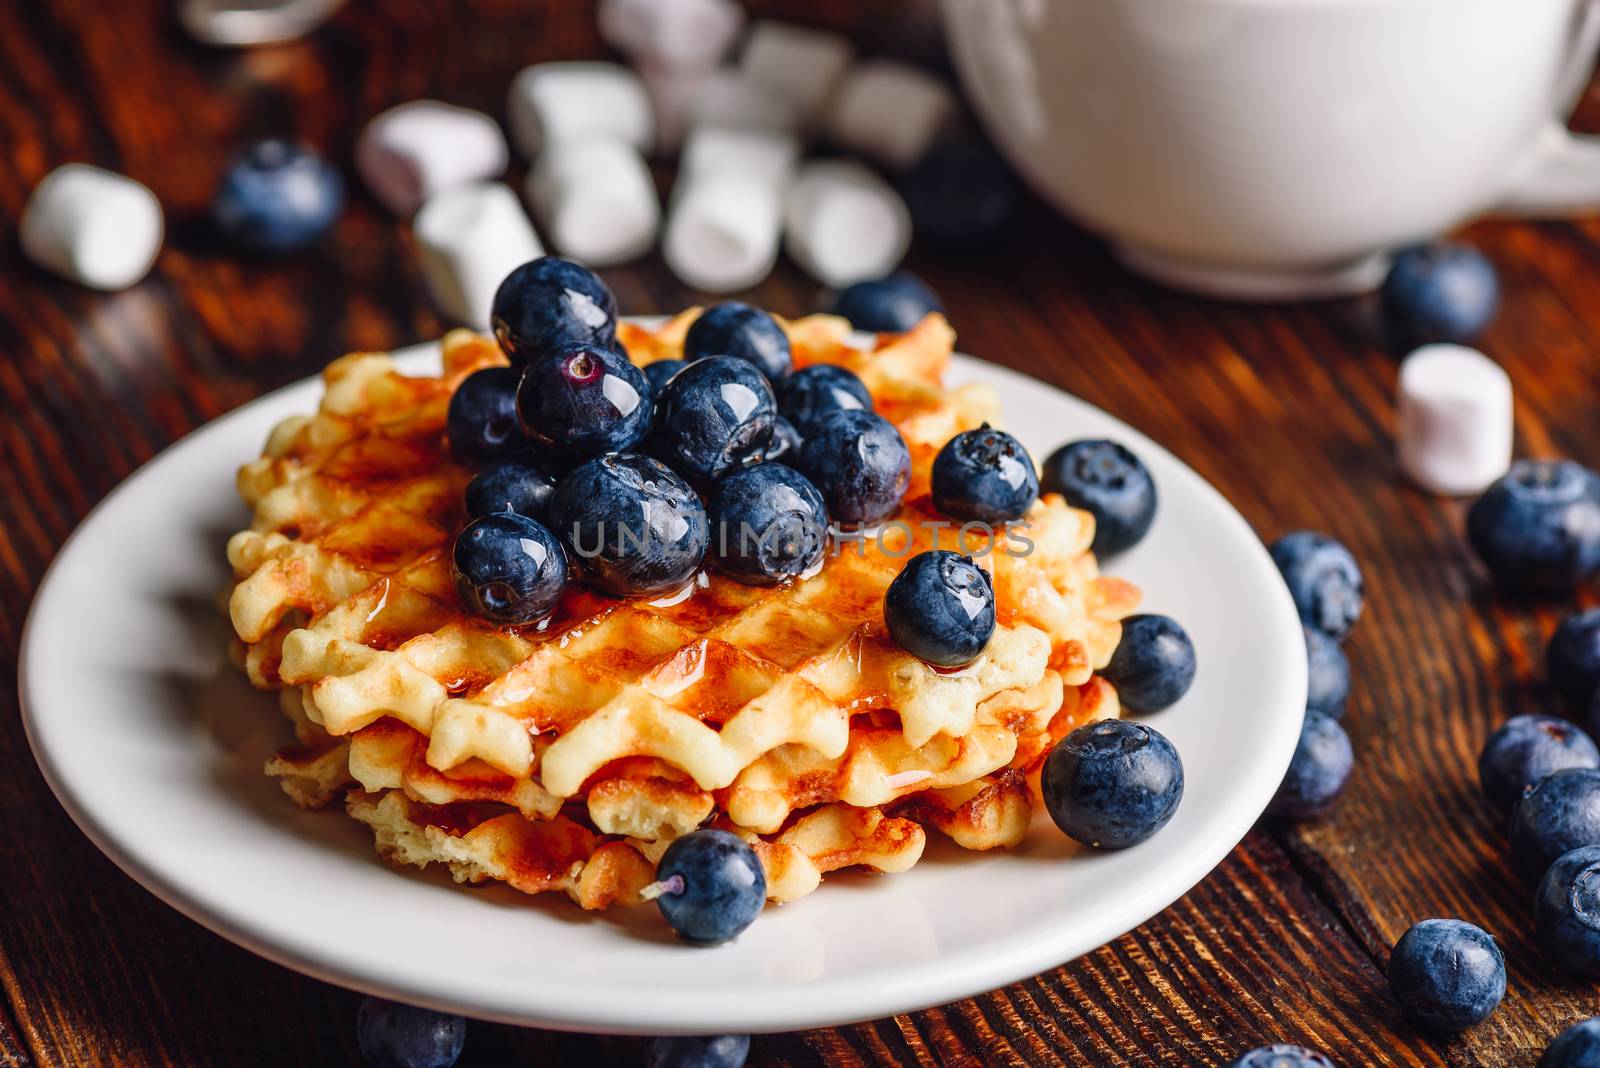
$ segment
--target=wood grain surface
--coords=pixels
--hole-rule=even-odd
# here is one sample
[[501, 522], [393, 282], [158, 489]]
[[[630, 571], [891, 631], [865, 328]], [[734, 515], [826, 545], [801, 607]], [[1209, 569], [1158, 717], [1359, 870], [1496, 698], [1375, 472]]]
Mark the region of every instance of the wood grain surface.
[[[1353, 638], [1355, 778], [1337, 811], [1315, 825], [1258, 827], [1197, 889], [1134, 933], [1050, 973], [966, 1002], [855, 1027], [755, 1039], [752, 1065], [1216, 1064], [1268, 1040], [1304, 1042], [1348, 1065], [1531, 1065], [1550, 1035], [1600, 1008], [1594, 985], [1559, 979], [1529, 940], [1530, 889], [1505, 868], [1501, 830], [1476, 793], [1474, 761], [1484, 735], [1505, 716], [1553, 707], [1539, 670], [1544, 640], [1571, 603], [1518, 604], [1491, 593], [1462, 536], [1463, 505], [1422, 496], [1397, 481], [1391, 456], [1395, 360], [1370, 300], [1274, 308], [1227, 307], [1167, 292], [1123, 275], [1094, 241], [1030, 203], [1001, 239], [971, 251], [916, 247], [909, 263], [943, 294], [964, 349], [1058, 384], [1146, 430], [1216, 483], [1266, 538], [1302, 525], [1328, 530], [1352, 547], [1369, 575], [1369, 612]], [[244, 138], [287, 133], [323, 147], [345, 166], [361, 123], [385, 106], [427, 95], [500, 114], [509, 76], [533, 60], [602, 55], [589, 5], [568, 0], [357, 0], [305, 42], [242, 53], [207, 50], [185, 39], [163, 0], [0, 0], [0, 791], [0, 1065], [355, 1065], [352, 1022], [358, 996], [270, 965], [181, 918], [118, 872], [69, 822], [33, 766], [16, 711], [16, 648], [27, 605], [47, 563], [77, 521], [120, 480], [184, 432], [353, 348], [386, 348], [439, 335], [405, 230], [354, 185], [351, 206], [325, 248], [294, 259], [239, 261], [214, 242], [202, 216], [225, 155]], [[1516, 385], [1519, 452], [1599, 461], [1600, 226], [1587, 224], [1483, 224], [1468, 235], [1497, 261], [1507, 293], [1503, 313], [1483, 342]], [[20, 259], [13, 230], [30, 188], [54, 166], [79, 159], [125, 172], [153, 187], [167, 208], [171, 234], [153, 275], [131, 291], [97, 295], [44, 275]], [[1420, 1035], [1397, 1016], [1382, 976], [1391, 943], [1414, 920], [1459, 915], [1492, 930], [1507, 951], [1511, 992], [1493, 1019], [1457, 1039]], [[932, 53], [934, 21], [925, 5], [812, 0], [755, 5], [772, 14], [853, 31], [867, 50]], [[462, 1065], [640, 1063], [639, 1042], [474, 1024]], [[627, 312], [669, 312], [697, 300], [654, 257], [606, 274]], [[747, 297], [787, 315], [816, 309], [825, 295], [788, 265]]]

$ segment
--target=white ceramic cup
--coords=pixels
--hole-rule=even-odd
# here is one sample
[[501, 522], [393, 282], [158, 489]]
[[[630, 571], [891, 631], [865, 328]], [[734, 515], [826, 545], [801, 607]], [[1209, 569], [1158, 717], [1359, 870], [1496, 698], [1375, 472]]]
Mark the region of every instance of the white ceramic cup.
[[1269, 301], [1362, 292], [1381, 281], [1389, 249], [1428, 238], [1479, 214], [1570, 215], [1600, 207], [1600, 140], [1568, 132], [1562, 120], [1588, 82], [1600, 29], [1600, 0], [942, 0], [953, 53], [972, 102], [1000, 147], [1039, 192], [1067, 214], [1108, 237], [1124, 263], [1165, 283], [1222, 296]]

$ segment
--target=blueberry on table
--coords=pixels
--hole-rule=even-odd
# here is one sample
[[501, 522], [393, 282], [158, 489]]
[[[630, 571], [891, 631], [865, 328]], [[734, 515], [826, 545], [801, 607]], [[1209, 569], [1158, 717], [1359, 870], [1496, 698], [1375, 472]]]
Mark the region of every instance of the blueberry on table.
[[1554, 772], [1538, 781], [1513, 807], [1508, 831], [1511, 858], [1515, 867], [1530, 878], [1537, 878], [1560, 856], [1581, 846], [1600, 845], [1600, 768], [1566, 768]]
[[765, 872], [753, 849], [743, 839], [726, 831], [703, 828], [676, 839], [663, 854], [657, 867], [656, 881], [646, 888], [647, 896], [654, 896], [665, 919], [685, 941], [700, 945], [717, 945], [734, 939], [754, 921], [764, 905], [767, 886]]
[[1184, 628], [1170, 617], [1143, 613], [1123, 620], [1121, 640], [1102, 674], [1116, 688], [1122, 705], [1139, 712], [1156, 712], [1171, 706], [1185, 694], [1193, 683], [1197, 665], [1194, 647]]
[[1600, 1016], [1578, 1022], [1560, 1033], [1546, 1048], [1535, 1068], [1600, 1068]]
[[830, 313], [847, 319], [855, 330], [872, 333], [896, 333], [909, 331], [929, 313], [943, 311], [942, 302], [927, 284], [910, 272], [899, 271], [880, 279], [858, 282], [849, 286], [837, 295]]
[[523, 625], [544, 617], [556, 606], [569, 580], [564, 549], [548, 528], [533, 519], [510, 512], [499, 512], [472, 521], [457, 535], [452, 552], [452, 575], [463, 604], [476, 616], [502, 625]]
[[343, 208], [344, 186], [338, 171], [312, 148], [284, 140], [268, 139], [248, 145], [228, 162], [211, 208], [217, 225], [226, 238], [244, 247], [269, 251], [289, 251], [312, 243], [331, 229]]
[[490, 367], [473, 372], [462, 381], [450, 399], [447, 411], [446, 433], [452, 452], [464, 462], [478, 464], [520, 449], [525, 444], [516, 410], [516, 400], [519, 372], [510, 367]]
[[1471, 506], [1466, 520], [1469, 541], [1494, 577], [1508, 589], [1543, 594], [1562, 594], [1600, 568], [1600, 479], [1591, 470], [1571, 461], [1518, 461]]
[[1322, 1054], [1294, 1044], [1272, 1044], [1249, 1051], [1229, 1063], [1228, 1068], [1335, 1068], [1334, 1063]]
[[989, 143], [977, 138], [950, 138], [934, 144], [906, 174], [900, 186], [918, 236], [949, 244], [966, 244], [993, 236], [1010, 220], [1020, 196], [1019, 184], [1009, 168]]
[[1364, 605], [1364, 577], [1353, 556], [1343, 544], [1324, 534], [1301, 530], [1284, 535], [1269, 547], [1269, 552], [1285, 581], [1303, 622], [1341, 642], [1359, 619]]
[[669, 359], [658, 360], [644, 366], [642, 370], [651, 387], [652, 396], [658, 396], [669, 380], [686, 365], [686, 361], [679, 359]]
[[1059, 448], [1044, 460], [1041, 482], [1043, 491], [1062, 495], [1070, 506], [1090, 512], [1097, 521], [1092, 550], [1102, 556], [1130, 549], [1146, 536], [1157, 511], [1157, 494], [1153, 480], [1141, 461], [1127, 448], [1110, 440], [1090, 440], [1073, 441]]
[[1155, 729], [1125, 720], [1102, 720], [1080, 726], [1055, 745], [1043, 763], [1040, 788], [1050, 817], [1065, 834], [1083, 844], [1102, 849], [1123, 849], [1148, 839], [1170, 821], [1184, 793], [1183, 764], [1171, 743]]
[[524, 434], [534, 450], [553, 461], [568, 465], [605, 453], [629, 450], [643, 440], [651, 426], [652, 401], [649, 382], [643, 371], [616, 352], [595, 345], [571, 345], [526, 366], [517, 390], [516, 407]]
[[1535, 924], [1538, 941], [1547, 955], [1568, 970], [1585, 975], [1600, 974], [1600, 844], [1573, 849], [1555, 860], [1542, 877], [1535, 895]]
[[580, 465], [560, 480], [546, 510], [550, 527], [568, 547], [573, 563], [591, 583], [618, 595], [656, 595], [679, 589], [697, 573], [710, 542], [706, 516], [701, 500], [682, 478], [656, 459], [636, 454], [608, 454]]
[[766, 378], [750, 362], [731, 356], [714, 356], [691, 362], [666, 384], [656, 401], [658, 408], [650, 450], [686, 477], [699, 481], [713, 479], [735, 467], [760, 460], [768, 447], [777, 415], [776, 402]]
[[1349, 738], [1338, 721], [1320, 711], [1307, 710], [1296, 749], [1284, 778], [1266, 811], [1269, 815], [1294, 820], [1312, 819], [1326, 810], [1345, 787], [1353, 767], [1353, 753]]
[[712, 559], [718, 570], [745, 584], [771, 585], [799, 577], [819, 565], [827, 545], [827, 515], [821, 495], [802, 474], [782, 464], [769, 462], [734, 470], [716, 481], [705, 501], [711, 529]]
[[909, 450], [898, 430], [883, 417], [868, 411], [839, 411], [803, 433], [807, 435], [794, 464], [822, 492], [831, 520], [845, 526], [870, 526], [888, 518], [899, 506], [910, 483], [911, 463]]
[[904, 650], [935, 666], [951, 668], [968, 665], [984, 651], [996, 627], [994, 595], [989, 574], [964, 555], [946, 550], [929, 550], [911, 558], [885, 591], [884, 617], [891, 639]]
[[803, 436], [837, 412], [850, 410], [873, 411], [873, 400], [865, 384], [853, 373], [845, 368], [829, 364], [816, 364], [795, 371], [774, 385], [780, 412]]
[[1439, 242], [1398, 251], [1381, 289], [1381, 301], [1386, 315], [1403, 339], [1414, 344], [1441, 342], [1465, 343], [1480, 333], [1493, 318], [1498, 306], [1499, 289], [1496, 271], [1488, 259], [1474, 249], [1458, 244]]
[[683, 350], [685, 359], [690, 362], [713, 356], [730, 356], [750, 362], [772, 383], [776, 383], [789, 373], [792, 366], [791, 346], [787, 334], [773, 317], [761, 309], [737, 301], [728, 301], [710, 306], [691, 323], [684, 338]]
[[546, 471], [534, 453], [529, 450], [522, 450], [492, 463], [480, 470], [468, 484], [464, 495], [468, 517], [477, 518], [494, 513], [509, 511], [535, 519], [542, 519], [548, 502], [554, 491], [555, 481]]
[[1587, 709], [1600, 692], [1600, 609], [1590, 609], [1565, 618], [1553, 634], [1546, 651], [1546, 667], [1550, 683], [1560, 696], [1568, 709], [1575, 712]]
[[363, 1001], [357, 1016], [357, 1041], [366, 1068], [449, 1068], [458, 1060], [465, 1041], [467, 1024], [462, 1017], [370, 997]]
[[1424, 919], [1409, 929], [1394, 947], [1387, 970], [1391, 989], [1403, 1012], [1419, 1025], [1443, 1031], [1461, 1031], [1487, 1018], [1503, 999], [1507, 983], [1503, 955], [1492, 937], [1481, 928], [1458, 919]]
[[1600, 750], [1585, 732], [1563, 719], [1540, 715], [1520, 715], [1509, 720], [1490, 735], [1482, 750], [1478, 766], [1481, 785], [1490, 802], [1503, 812], [1507, 812], [1540, 780], [1556, 771], [1568, 768], [1600, 768]]
[[931, 490], [934, 506], [941, 512], [954, 518], [996, 524], [1018, 519], [1025, 515], [1039, 495], [1039, 480], [1032, 458], [1019, 441], [1011, 435], [985, 425], [980, 428], [963, 432], [950, 439], [936, 455], [931, 471]]
[[798, 455], [799, 450], [803, 443], [803, 438], [793, 424], [780, 415], [774, 420], [771, 438], [762, 458], [765, 462], [782, 461], [790, 461]]
[[749, 1035], [722, 1035], [718, 1036], [669, 1036], [654, 1038], [647, 1044], [646, 1068], [742, 1068], [747, 1059], [751, 1041]]
[[1308, 662], [1308, 685], [1307, 708], [1321, 712], [1335, 719], [1343, 719], [1350, 688], [1350, 669], [1348, 659], [1338, 642], [1316, 628], [1303, 626]]
[[548, 255], [516, 267], [500, 284], [492, 302], [491, 325], [501, 348], [514, 366], [522, 367], [577, 343], [612, 349], [616, 347], [617, 305], [613, 293], [593, 272], [573, 262]]

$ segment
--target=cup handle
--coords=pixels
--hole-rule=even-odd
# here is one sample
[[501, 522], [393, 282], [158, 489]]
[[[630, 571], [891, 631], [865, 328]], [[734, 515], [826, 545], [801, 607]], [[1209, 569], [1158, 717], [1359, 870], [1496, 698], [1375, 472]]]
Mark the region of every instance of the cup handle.
[[1560, 119], [1574, 108], [1587, 86], [1593, 69], [1596, 48], [1600, 43], [1600, 0], [1588, 0], [1576, 28], [1572, 52], [1556, 83], [1552, 112], [1557, 116], [1544, 126], [1510, 190], [1492, 210], [1496, 214], [1535, 217], [1565, 217], [1600, 209], [1600, 136], [1574, 134]]

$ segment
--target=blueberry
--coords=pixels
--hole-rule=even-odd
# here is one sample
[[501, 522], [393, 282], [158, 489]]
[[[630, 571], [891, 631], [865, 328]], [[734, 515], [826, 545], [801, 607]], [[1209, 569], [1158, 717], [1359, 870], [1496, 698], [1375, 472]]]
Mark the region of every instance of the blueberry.
[[336, 169], [314, 150], [304, 145], [270, 138], [247, 146], [230, 160], [211, 206], [215, 220], [222, 233], [239, 245], [258, 250], [289, 251], [312, 243], [330, 230], [343, 209], [344, 185]]
[[1549, 594], [1564, 593], [1600, 567], [1600, 494], [1595, 473], [1571, 461], [1523, 461], [1518, 461], [1471, 506], [1467, 518], [1467, 533], [1471, 544], [1495, 578], [1510, 589]]
[[582, 464], [561, 479], [547, 509], [551, 528], [567, 544], [575, 563], [595, 585], [622, 596], [659, 594], [681, 588], [698, 571], [709, 541], [705, 510], [696, 494], [679, 476], [654, 458], [633, 454], [608, 454]]
[[1536, 783], [1553, 772], [1569, 767], [1600, 768], [1600, 751], [1588, 735], [1569, 722], [1554, 717], [1538, 715], [1520, 715], [1509, 720], [1490, 735], [1481, 752], [1478, 766], [1481, 785], [1490, 802], [1503, 812], [1508, 812]]
[[741, 1068], [747, 1060], [751, 1038], [747, 1035], [721, 1035], [700, 1037], [671, 1036], [652, 1039], [647, 1046], [646, 1068]]
[[884, 618], [890, 636], [901, 648], [927, 662], [942, 667], [959, 667], [973, 662], [983, 651], [992, 637], [996, 624], [994, 595], [990, 575], [962, 554], [946, 550], [931, 550], [913, 556], [888, 587], [884, 602]]
[[1364, 578], [1354, 558], [1346, 547], [1326, 535], [1310, 531], [1297, 531], [1282, 536], [1269, 547], [1270, 555], [1283, 576], [1303, 622], [1341, 642], [1360, 618], [1364, 603]]
[[987, 142], [977, 138], [952, 138], [935, 143], [907, 173], [900, 185], [917, 235], [948, 244], [970, 243], [993, 236], [1010, 220], [1020, 196], [1019, 183], [998, 154]]
[[1041, 482], [1043, 491], [1061, 494], [1071, 506], [1093, 514], [1096, 524], [1092, 550], [1102, 556], [1124, 551], [1139, 543], [1151, 527], [1157, 510], [1157, 492], [1151, 476], [1140, 460], [1125, 447], [1112, 441], [1091, 439], [1072, 442], [1061, 447], [1045, 459]]
[[1230, 1062], [1227, 1068], [1335, 1068], [1334, 1063], [1322, 1054], [1294, 1044], [1274, 1044], [1253, 1049]]
[[566, 260], [548, 255], [517, 267], [500, 283], [492, 302], [491, 323], [497, 340], [512, 364], [521, 367], [575, 344], [587, 344], [615, 350], [617, 307], [613, 293], [592, 271]]
[[1353, 752], [1348, 736], [1337, 721], [1322, 712], [1307, 710], [1294, 754], [1278, 790], [1267, 809], [1268, 815], [1295, 820], [1312, 818], [1326, 810], [1346, 785], [1353, 766]]
[[1040, 783], [1047, 811], [1059, 828], [1075, 841], [1098, 848], [1117, 849], [1128, 847], [1150, 838], [1172, 818], [1184, 793], [1183, 764], [1170, 742], [1156, 730], [1127, 720], [1103, 720], [1080, 726], [1055, 745], [1043, 764]]
[[1425, 919], [1409, 929], [1394, 947], [1387, 971], [1391, 989], [1404, 1013], [1419, 1025], [1444, 1031], [1461, 1031], [1487, 1018], [1499, 1004], [1507, 989], [1503, 955], [1492, 937], [1477, 926], [1455, 919]]
[[1307, 708], [1325, 713], [1335, 719], [1341, 719], [1344, 715], [1350, 687], [1350, 671], [1348, 659], [1337, 641], [1315, 628], [1303, 625], [1308, 661], [1308, 687]]
[[1566, 768], [1554, 772], [1538, 781], [1513, 807], [1508, 830], [1511, 858], [1516, 868], [1532, 879], [1538, 877], [1562, 854], [1582, 846], [1600, 845], [1600, 768]]
[[1545, 872], [1535, 893], [1535, 920], [1538, 940], [1546, 955], [1569, 970], [1588, 975], [1600, 974], [1600, 845], [1589, 845], [1574, 849], [1558, 857]]
[[361, 1055], [367, 1068], [448, 1068], [458, 1060], [466, 1038], [466, 1021], [461, 1017], [370, 997], [363, 1001], [357, 1016], [357, 1040]]
[[531, 450], [524, 450], [495, 462], [481, 470], [469, 483], [464, 494], [468, 517], [477, 518], [497, 512], [510, 511], [535, 519], [543, 519], [546, 507], [555, 487], [555, 481], [545, 470]]
[[656, 902], [667, 921], [684, 940], [698, 945], [715, 945], [730, 941], [752, 924], [765, 903], [767, 884], [764, 869], [752, 848], [738, 836], [722, 830], [700, 829], [676, 839], [663, 854], [657, 868], [655, 886], [661, 890]]
[[452, 552], [452, 575], [463, 604], [476, 616], [499, 624], [520, 625], [543, 618], [555, 607], [567, 585], [567, 565], [562, 546], [545, 526], [529, 517], [502, 511], [472, 521], [457, 535]]
[[1027, 450], [1011, 435], [984, 425], [979, 429], [963, 432], [950, 439], [936, 456], [931, 471], [931, 489], [934, 506], [941, 512], [955, 518], [996, 524], [1022, 518], [1038, 497], [1039, 483], [1035, 465]]
[[1192, 642], [1183, 627], [1169, 617], [1142, 613], [1123, 620], [1121, 640], [1102, 674], [1116, 688], [1121, 704], [1135, 711], [1152, 712], [1163, 710], [1178, 701], [1190, 688], [1196, 672], [1196, 656]]
[[682, 359], [662, 359], [646, 365], [641, 369], [650, 384], [652, 396], [659, 396], [668, 381], [687, 364]]
[[1498, 305], [1499, 287], [1494, 267], [1480, 252], [1465, 246], [1441, 242], [1398, 251], [1380, 292], [1385, 313], [1403, 339], [1412, 344], [1435, 342], [1467, 342], [1477, 335], [1493, 318]]
[[731, 356], [714, 356], [692, 362], [671, 379], [658, 398], [658, 410], [651, 450], [687, 477], [700, 481], [713, 479], [742, 464], [761, 460], [769, 444], [777, 415], [776, 402], [765, 377], [749, 362]]
[[570, 465], [606, 452], [628, 451], [644, 439], [651, 426], [651, 389], [644, 372], [614, 351], [590, 345], [572, 345], [526, 366], [516, 393], [516, 410], [531, 447], [558, 464]]
[[1535, 1068], [1600, 1068], [1600, 1016], [1578, 1022], [1560, 1033], [1546, 1048]]
[[1546, 649], [1546, 667], [1550, 682], [1568, 709], [1575, 712], [1587, 709], [1600, 692], [1600, 609], [1591, 609], [1568, 617], [1558, 626]]
[[792, 365], [791, 345], [785, 332], [775, 319], [765, 311], [737, 301], [728, 301], [710, 306], [692, 322], [685, 336], [683, 348], [685, 359], [691, 362], [713, 356], [730, 356], [750, 362], [773, 384], [789, 373]]
[[814, 568], [822, 559], [827, 539], [827, 516], [821, 495], [803, 475], [782, 464], [770, 462], [731, 471], [716, 482], [705, 502], [711, 527], [714, 561], [719, 570], [746, 584], [771, 585], [798, 577]]
[[847, 319], [856, 330], [875, 333], [895, 333], [909, 331], [929, 313], [943, 311], [943, 305], [935, 293], [920, 278], [902, 270], [879, 279], [857, 282], [838, 293], [830, 313]]
[[772, 434], [768, 446], [763, 455], [763, 460], [768, 462], [784, 460], [792, 461], [797, 455], [803, 443], [803, 438], [793, 424], [780, 415], [774, 421]]
[[478, 464], [520, 449], [525, 445], [516, 410], [516, 396], [519, 373], [510, 367], [490, 367], [473, 372], [462, 381], [450, 399], [447, 414], [447, 436], [453, 453], [464, 462]]
[[856, 375], [845, 368], [828, 364], [817, 364], [794, 371], [775, 386], [780, 411], [804, 436], [838, 411], [851, 410], [873, 411], [873, 401], [869, 390]]
[[898, 507], [910, 483], [910, 451], [896, 427], [874, 412], [842, 410], [808, 430], [795, 464], [822, 492], [832, 521], [849, 526], [869, 526], [888, 518]]

